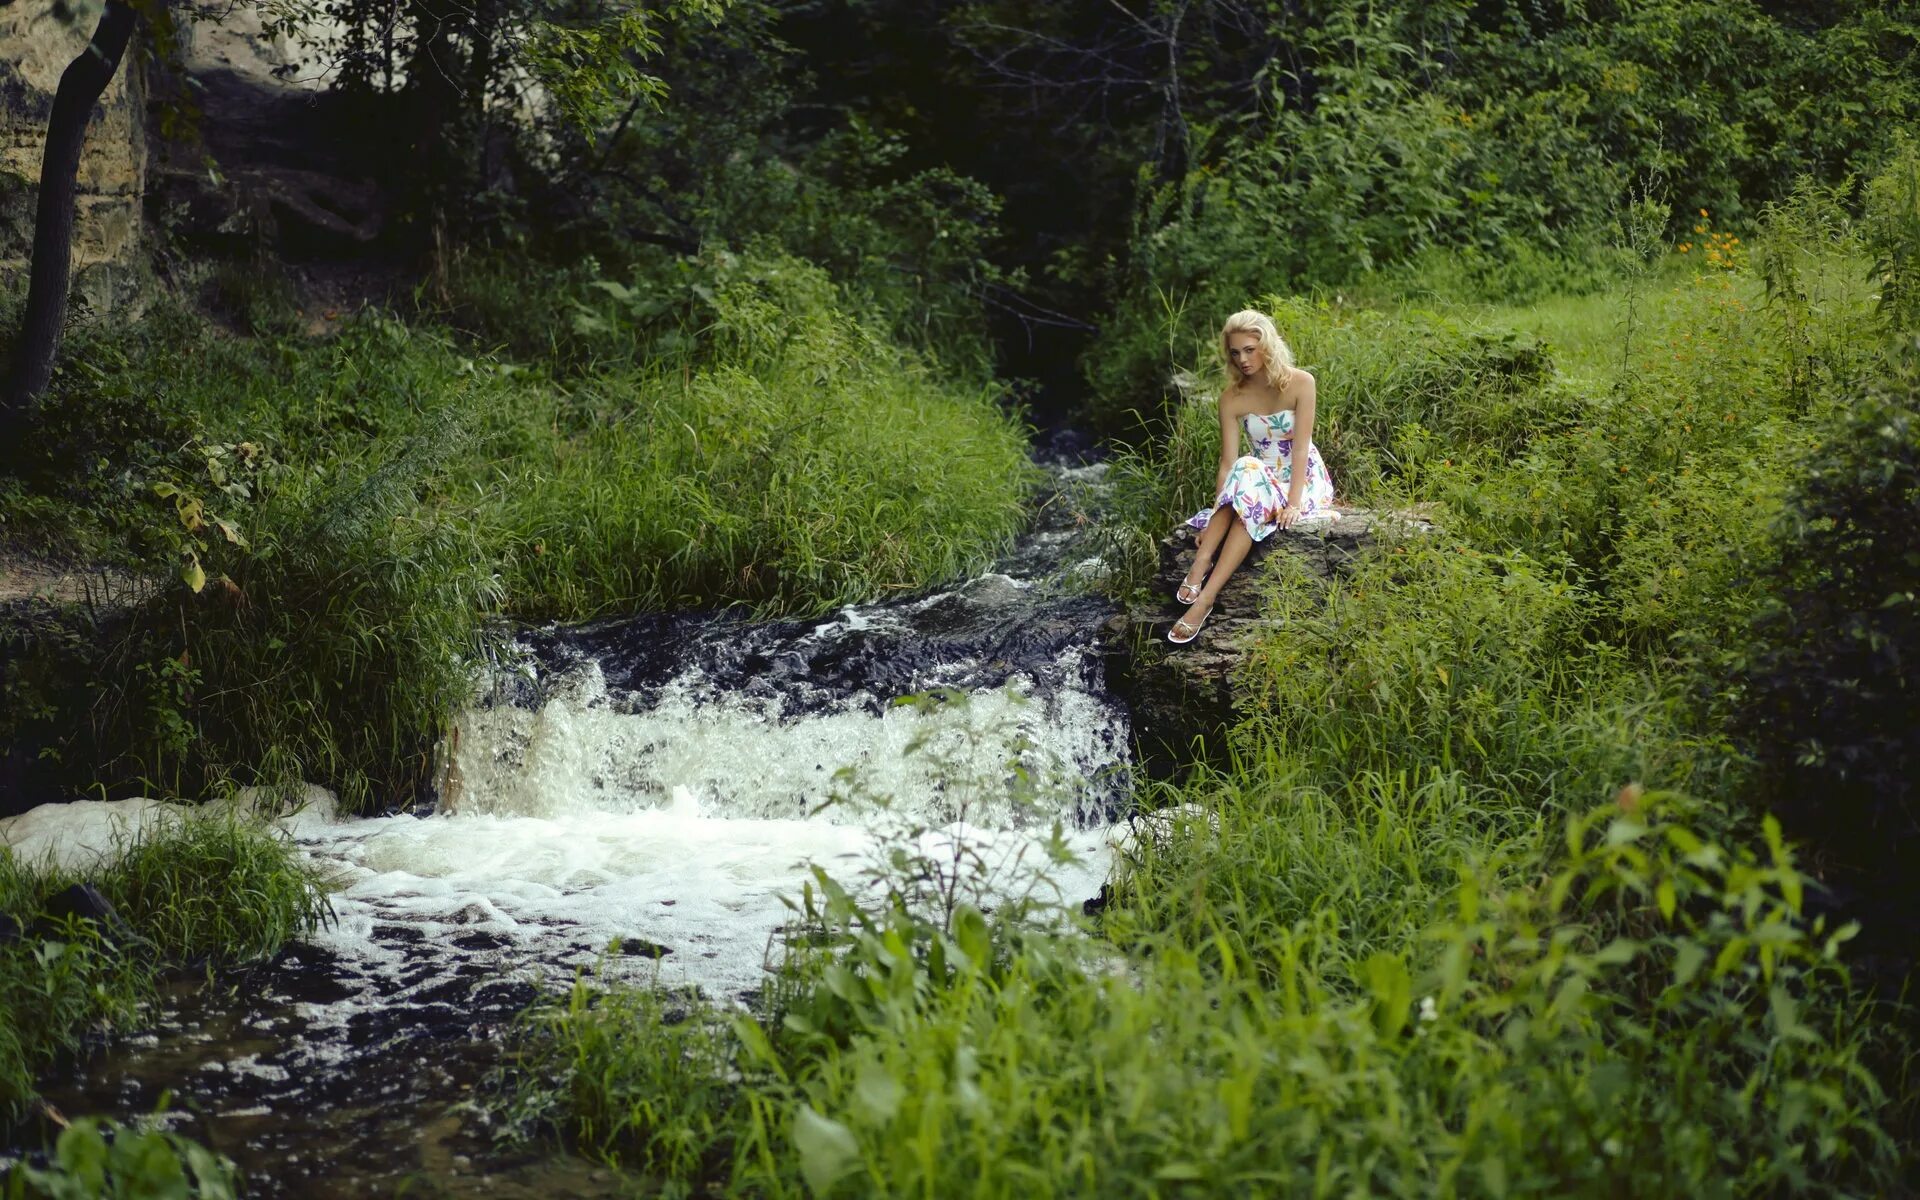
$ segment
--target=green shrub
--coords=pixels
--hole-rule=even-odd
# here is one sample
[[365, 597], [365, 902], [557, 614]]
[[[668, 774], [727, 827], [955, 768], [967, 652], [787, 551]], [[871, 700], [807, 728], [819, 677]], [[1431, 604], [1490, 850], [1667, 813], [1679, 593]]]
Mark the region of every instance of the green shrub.
[[704, 355], [713, 364], [598, 375], [573, 393], [576, 433], [556, 440], [538, 427], [523, 427], [514, 469], [487, 519], [506, 535], [508, 604], [525, 615], [570, 617], [643, 609], [747, 603], [763, 611], [819, 610], [858, 599], [916, 589], [974, 568], [1008, 541], [1022, 523], [1031, 477], [1019, 428], [988, 393], [943, 380], [937, 363], [902, 349], [843, 309], [823, 272], [791, 259], [767, 261], [737, 273], [711, 296], [716, 314]]
[[1920, 771], [1920, 700], [1910, 667], [1920, 653], [1920, 522], [1920, 379], [1909, 370], [1865, 395], [1820, 440], [1804, 476], [1789, 494], [1773, 533], [1772, 563], [1761, 580], [1765, 596], [1744, 661], [1745, 692], [1737, 727], [1767, 775], [1766, 802], [1778, 808], [1796, 833], [1833, 854], [1846, 882], [1906, 908], [1899, 898], [1914, 896], [1906, 867], [1920, 834], [1913, 780]]
[[206, 1200], [231, 1200], [240, 1195], [239, 1174], [232, 1162], [186, 1137], [161, 1128], [139, 1128], [108, 1119], [83, 1116], [63, 1129], [46, 1166], [20, 1164], [6, 1173], [8, 1200], [144, 1200], [149, 1197], [197, 1197]]
[[[1891, 1186], [1899, 1155], [1879, 1124], [1888, 1099], [1859, 1064], [1865, 1040], [1833, 957], [1846, 936], [1798, 915], [1804, 883], [1775, 839], [1761, 855], [1699, 834], [1678, 797], [1637, 794], [1567, 822], [1563, 850], [1523, 831], [1503, 872], [1484, 871], [1471, 818], [1436, 827], [1439, 794], [1404, 810], [1405, 833], [1308, 824], [1302, 839], [1365, 864], [1362, 879], [1321, 899], [1303, 882], [1298, 915], [1286, 911], [1287, 856], [1265, 861], [1268, 890], [1232, 907], [1207, 882], [1221, 855], [1260, 854], [1227, 825], [1192, 822], [1148, 853], [1130, 885], [1150, 908], [1117, 917], [1142, 952], [1119, 970], [1099, 960], [1100, 948], [972, 913], [948, 934], [894, 909], [853, 919], [843, 892], [814, 915], [857, 930], [810, 987], [759, 1019], [677, 1023], [614, 998], [601, 1004], [638, 1020], [552, 1021], [533, 1079], [569, 1060], [573, 1113], [553, 1112], [565, 1127], [608, 1106], [635, 1116], [619, 1144], [594, 1149], [672, 1175], [679, 1189], [762, 1195], [1073, 1195], [1143, 1186], [1194, 1194], [1363, 1189], [1371, 1194], [1742, 1194], [1780, 1189], [1836, 1195]], [[1391, 938], [1345, 929], [1339, 915], [1408, 883], [1392, 866], [1431, 845], [1454, 850], [1446, 868], [1416, 874]], [[689, 1068], [713, 1073], [654, 1103], [669, 1122], [649, 1125], [637, 1103], [645, 1083]], [[1237, 953], [1245, 916], [1258, 917], [1271, 958], [1256, 972]], [[693, 1130], [699, 1159], [661, 1156], [660, 1132]], [[1157, 907], [1181, 912], [1176, 935], [1149, 932], [1137, 921]], [[1274, 795], [1264, 821], [1281, 825], [1291, 801]]]
[[399, 443], [374, 446], [366, 459], [283, 485], [261, 504], [248, 547], [222, 546], [217, 575], [197, 596], [180, 588], [152, 608], [153, 631], [183, 630], [176, 670], [164, 667], [186, 725], [177, 743], [156, 745], [154, 777], [178, 777], [183, 794], [195, 794], [214, 780], [254, 783], [317, 782], [336, 792], [350, 810], [408, 801], [430, 771], [430, 748], [445, 718], [469, 701], [485, 635], [483, 622], [503, 597], [483, 540], [469, 516], [435, 503], [429, 491], [442, 463], [460, 454], [462, 413]]

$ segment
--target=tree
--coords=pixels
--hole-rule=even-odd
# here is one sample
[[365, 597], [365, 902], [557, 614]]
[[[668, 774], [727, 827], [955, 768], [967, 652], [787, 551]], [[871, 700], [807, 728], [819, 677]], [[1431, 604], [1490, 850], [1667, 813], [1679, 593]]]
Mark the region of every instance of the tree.
[[[618, 118], [663, 95], [666, 85], [644, 65], [660, 53], [663, 34], [684, 23], [717, 24], [729, 0], [669, 0], [651, 5], [614, 0], [265, 0], [269, 31], [331, 28], [337, 32], [325, 52], [337, 89], [359, 99], [393, 155], [382, 171], [403, 184], [409, 224], [417, 235], [462, 234], [458, 220], [485, 221], [489, 212], [472, 204], [476, 197], [496, 190], [514, 163], [503, 161], [501, 148], [540, 125], [583, 133], [590, 143]], [[542, 161], [555, 139], [537, 136], [521, 142], [538, 171], [565, 165]]]
[[117, 70], [140, 17], [135, 8], [121, 0], [109, 0], [86, 48], [63, 71], [49, 119], [38, 192], [28, 298], [5, 400], [0, 406], [0, 425], [12, 425], [22, 409], [47, 389], [65, 318], [69, 290], [76, 179], [85, 131], [94, 106]]

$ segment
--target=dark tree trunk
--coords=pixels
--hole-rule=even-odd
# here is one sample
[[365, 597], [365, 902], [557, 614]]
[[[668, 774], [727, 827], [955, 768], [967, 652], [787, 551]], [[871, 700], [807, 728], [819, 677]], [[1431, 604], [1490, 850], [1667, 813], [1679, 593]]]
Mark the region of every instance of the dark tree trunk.
[[12, 425], [22, 408], [46, 390], [65, 319], [69, 291], [76, 178], [85, 132], [94, 106], [119, 65], [137, 21], [136, 11], [122, 0], [109, 0], [87, 48], [68, 65], [58, 85], [49, 121], [39, 185], [28, 299], [5, 404], [0, 407], [0, 424]]

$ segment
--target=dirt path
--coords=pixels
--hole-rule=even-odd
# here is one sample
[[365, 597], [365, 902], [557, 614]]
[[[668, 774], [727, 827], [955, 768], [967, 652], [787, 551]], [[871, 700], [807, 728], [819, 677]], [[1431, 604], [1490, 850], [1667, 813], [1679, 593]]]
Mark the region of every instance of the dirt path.
[[40, 599], [59, 604], [90, 604], [101, 609], [127, 606], [141, 598], [151, 586], [151, 582], [129, 573], [98, 566], [77, 566], [53, 563], [16, 554], [0, 552], [0, 605]]

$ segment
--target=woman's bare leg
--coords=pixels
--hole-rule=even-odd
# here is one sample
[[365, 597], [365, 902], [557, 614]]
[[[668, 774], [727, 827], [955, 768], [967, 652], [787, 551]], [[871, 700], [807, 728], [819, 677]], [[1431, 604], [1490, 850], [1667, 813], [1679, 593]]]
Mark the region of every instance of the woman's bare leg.
[[1198, 623], [1212, 608], [1226, 582], [1246, 557], [1253, 543], [1245, 524], [1229, 508], [1229, 525], [1219, 552], [1219, 557], [1198, 598], [1188, 609], [1182, 619], [1189, 629], [1196, 628]]
[[1223, 505], [1215, 509], [1207, 524], [1198, 536], [1194, 559], [1184, 579], [1197, 585], [1204, 577], [1230, 527], [1237, 523], [1235, 510], [1230, 506]]

